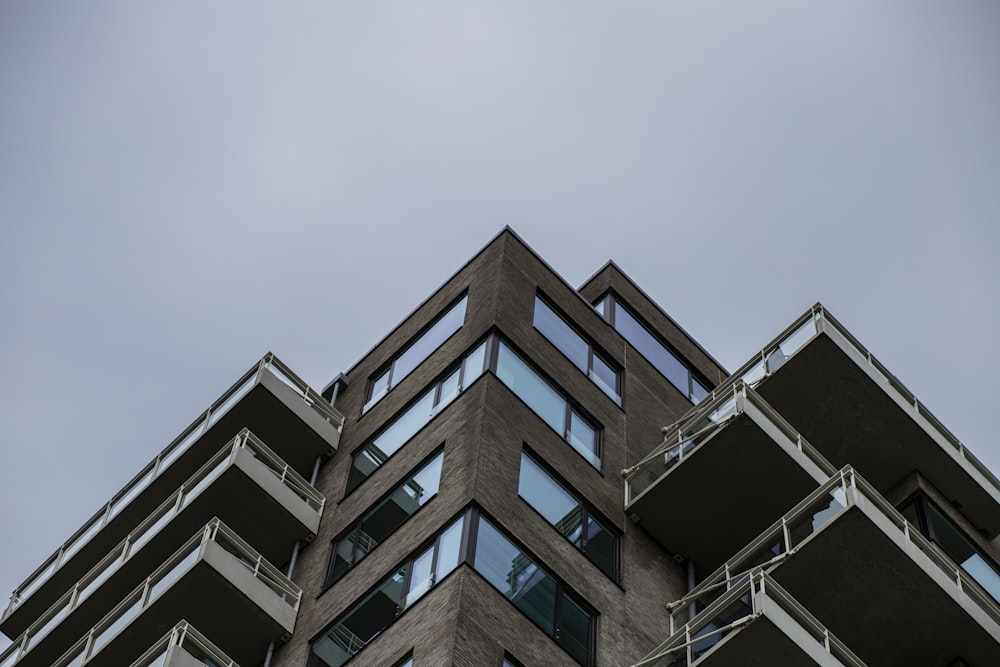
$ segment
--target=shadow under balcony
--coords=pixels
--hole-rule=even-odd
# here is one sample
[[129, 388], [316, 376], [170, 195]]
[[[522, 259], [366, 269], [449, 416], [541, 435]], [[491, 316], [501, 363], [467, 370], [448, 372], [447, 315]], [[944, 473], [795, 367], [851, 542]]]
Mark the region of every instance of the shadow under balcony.
[[293, 631], [302, 591], [221, 522], [214, 519], [137, 588], [61, 655], [53, 654], [42, 644], [24, 653], [11, 664], [20, 667], [115, 667], [132, 664], [163, 637], [164, 632], [183, 619], [198, 627], [235, 661], [244, 664], [259, 664], [271, 640], [284, 641]]
[[212, 518], [216, 516], [249, 542], [266, 561], [282, 563], [289, 557], [296, 542], [312, 540], [317, 532], [325, 500], [320, 494], [252, 434], [244, 430], [139, 526], [22, 634], [15, 642], [27, 651], [44, 650], [58, 655], [105, 614], [133, 588]]
[[862, 659], [871, 665], [900, 666], [921, 665], [944, 666], [959, 658], [972, 667], [1000, 664], [1000, 608], [973, 579], [911, 526], [874, 489], [851, 468], [846, 467], [679, 601], [670, 605], [672, 629], [687, 621], [692, 609], [704, 609], [759, 566]]
[[733, 587], [639, 662], [633, 667], [737, 667], [778, 665], [785, 667], [866, 667], [864, 663], [767, 574], [758, 568]]
[[665, 441], [641, 462], [626, 473], [626, 513], [668, 550], [693, 561], [700, 576], [706, 575], [800, 501], [804, 496], [828, 480], [836, 469], [807, 443], [766, 402], [744, 383], [738, 382], [709, 400], [704, 401], [674, 430], [665, 432]]
[[239, 667], [232, 659], [186, 621], [181, 621], [134, 663], [129, 667], [203, 667], [207, 665], [217, 667]]
[[273, 448], [277, 455], [302, 477], [310, 478], [318, 459], [332, 455], [338, 445], [343, 417], [270, 352], [246, 373], [63, 545], [14, 592], [0, 622], [0, 629], [9, 636], [18, 636], [187, 479], [202, 467], [228, 441], [247, 427]]
[[818, 303], [734, 375], [749, 384], [834, 466], [852, 465], [884, 495], [917, 469], [948, 498], [961, 507], [961, 512], [991, 539], [1000, 533], [1000, 480], [980, 462], [911, 393], [840, 324]]

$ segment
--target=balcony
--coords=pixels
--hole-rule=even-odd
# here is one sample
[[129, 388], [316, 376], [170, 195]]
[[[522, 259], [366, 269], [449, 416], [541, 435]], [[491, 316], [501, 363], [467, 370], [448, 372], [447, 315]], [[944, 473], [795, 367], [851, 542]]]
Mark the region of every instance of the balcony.
[[232, 659], [244, 664], [256, 664], [262, 660], [269, 642], [286, 638], [293, 631], [302, 591], [284, 575], [217, 519], [213, 519], [75, 643], [60, 656], [55, 647], [43, 641], [34, 646], [23, 642], [12, 645], [0, 658], [0, 667], [116, 667], [132, 664], [162, 637], [163, 629], [174, 625], [183, 617], [200, 628], [226, 650]]
[[203, 667], [207, 665], [215, 667], [239, 667], [236, 663], [185, 621], [181, 622], [129, 667]]
[[780, 665], [784, 667], [866, 667], [864, 663], [824, 627], [773, 579], [761, 570], [756, 569], [709, 606], [633, 667], [744, 667], [749, 664]]
[[[763, 399], [740, 380], [696, 407], [677, 429], [665, 433], [665, 441], [626, 473], [626, 512], [669, 551], [693, 560], [701, 577], [708, 574], [805, 496], [830, 478], [837, 470], [796, 433]], [[746, 472], [753, 470], [752, 481]]]
[[874, 665], [947, 665], [960, 656], [968, 665], [1000, 665], [1000, 606], [966, 573], [908, 523], [877, 491], [848, 466], [840, 471], [684, 597], [671, 605], [671, 634], [696, 611], [706, 608], [760, 567], [866, 663]]
[[963, 514], [992, 539], [1000, 533], [1000, 481], [959, 442], [891, 373], [818, 303], [732, 376], [750, 385], [834, 466], [853, 465], [882, 493], [886, 493], [916, 469], [921, 472], [947, 497], [961, 506]]
[[247, 427], [270, 444], [283, 461], [301, 476], [310, 477], [318, 457], [330, 456], [338, 445], [344, 418], [270, 352], [245, 374], [106, 505], [88, 521], [14, 592], [0, 622], [0, 629], [9, 636], [18, 636], [34, 621], [187, 479], [202, 467], [236, 433]]
[[129, 591], [211, 518], [218, 517], [239, 534], [246, 537], [267, 561], [284, 562], [297, 540], [311, 541], [317, 532], [325, 501], [319, 493], [245, 428], [233, 441], [218, 453], [134, 531], [33, 623], [15, 642], [28, 651], [40, 645], [67, 647], [113, 607]]

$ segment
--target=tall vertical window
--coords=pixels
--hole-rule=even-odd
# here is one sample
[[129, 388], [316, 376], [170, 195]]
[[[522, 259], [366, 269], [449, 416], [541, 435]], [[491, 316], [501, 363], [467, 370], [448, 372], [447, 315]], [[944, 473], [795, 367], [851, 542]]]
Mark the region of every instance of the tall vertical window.
[[353, 491], [392, 455], [398, 450], [477, 378], [484, 372], [486, 359], [486, 343], [485, 341], [471, 351], [456, 368], [452, 369], [400, 413], [359, 451], [355, 453], [348, 479], [348, 492]]
[[465, 519], [463, 515], [435, 537], [433, 541], [415, 556], [397, 568], [373, 590], [366, 595], [311, 644], [308, 667], [339, 667], [362, 649], [460, 563], [463, 527]]
[[395, 356], [391, 362], [380, 370], [371, 380], [368, 387], [367, 400], [361, 411], [366, 412], [408, 375], [425, 359], [463, 326], [468, 298], [466, 295], [453, 305], [401, 352]]
[[966, 571], [987, 593], [1000, 603], [1000, 574], [997, 567], [987, 555], [931, 500], [924, 493], [920, 492], [900, 507], [900, 513], [923, 534], [938, 545], [946, 554]]
[[543, 335], [602, 390], [617, 403], [621, 403], [619, 384], [620, 380], [618, 371], [602, 355], [595, 351], [594, 346], [540, 297], [536, 295], [533, 322], [535, 328]]
[[707, 383], [699, 379], [692, 371], [688, 364], [631, 312], [628, 307], [611, 293], [607, 293], [594, 306], [601, 315], [672, 384], [694, 404], [699, 403], [711, 390]]
[[599, 431], [562, 393], [557, 390], [504, 342], [500, 340], [497, 347], [496, 376], [559, 434], [594, 467], [600, 469], [601, 464]]
[[606, 575], [617, 583], [619, 579], [620, 536], [606, 521], [597, 517], [588, 504], [583, 502], [556, 479], [526, 451], [522, 451], [518, 491], [519, 495], [583, 553], [595, 565]]
[[439, 451], [432, 459], [424, 464], [409, 478], [367, 512], [354, 524], [334, 540], [330, 561], [323, 588], [328, 589], [405, 522], [421, 507], [437, 494], [440, 482], [443, 451]]

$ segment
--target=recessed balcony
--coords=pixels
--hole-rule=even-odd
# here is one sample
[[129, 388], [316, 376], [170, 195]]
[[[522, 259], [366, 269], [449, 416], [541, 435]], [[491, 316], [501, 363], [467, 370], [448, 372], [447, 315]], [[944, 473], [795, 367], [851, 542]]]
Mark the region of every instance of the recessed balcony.
[[850, 464], [884, 494], [917, 469], [948, 498], [961, 506], [962, 513], [991, 538], [1000, 534], [1000, 481], [960, 443], [910, 392], [841, 325], [818, 303], [732, 376], [749, 384], [836, 467]]
[[306, 478], [310, 477], [318, 458], [331, 455], [338, 445], [343, 417], [270, 352], [245, 374], [106, 505], [85, 524], [13, 593], [0, 623], [0, 629], [9, 636], [18, 636], [187, 479], [206, 464], [221, 447], [242, 429], [248, 428], [268, 444], [293, 471]]
[[845, 467], [679, 601], [671, 604], [671, 630], [675, 630], [688, 621], [693, 610], [702, 610], [740, 583], [755, 569], [760, 567], [863, 660], [872, 665], [947, 665], [959, 657], [971, 665], [1000, 665], [1000, 606], [964, 571], [925, 538], [850, 467]]
[[672, 636], [632, 667], [744, 667], [748, 665], [779, 665], [783, 667], [865, 667], [865, 663], [831, 633], [773, 579], [758, 568], [727, 591], [694, 619], [677, 630]]
[[15, 642], [27, 651], [43, 644], [65, 649], [115, 605], [128, 592], [213, 517], [218, 517], [249, 542], [267, 561], [284, 562], [297, 541], [311, 541], [317, 532], [325, 501], [319, 493], [245, 428], [232, 442], [221, 450], [174, 494], [29, 627]]
[[118, 667], [132, 664], [162, 637], [164, 630], [185, 619], [202, 630], [235, 661], [245, 664], [258, 664], [262, 659], [271, 640], [283, 641], [293, 631], [302, 591], [283, 574], [216, 518], [207, 525], [61, 655], [43, 641], [34, 647], [15, 644], [0, 659], [1, 667]]
[[665, 441], [637, 465], [626, 472], [626, 513], [668, 550], [694, 561], [699, 574], [703, 577], [795, 505], [804, 496], [828, 480], [836, 469], [808, 444], [764, 400], [741, 381], [701, 403], [676, 429], [665, 432]]
[[185, 621], [182, 621], [129, 667], [203, 667], [207, 665], [217, 667], [239, 667], [233, 660]]

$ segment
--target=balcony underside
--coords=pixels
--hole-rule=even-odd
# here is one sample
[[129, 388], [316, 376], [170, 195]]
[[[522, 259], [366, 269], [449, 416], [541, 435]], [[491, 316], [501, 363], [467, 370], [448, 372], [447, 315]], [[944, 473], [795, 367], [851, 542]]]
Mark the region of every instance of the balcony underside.
[[[316, 458], [333, 454], [339, 441], [339, 431], [268, 370], [264, 369], [253, 387], [175, 460], [83, 546], [28, 598], [0, 623], [0, 630], [15, 638], [95, 565], [242, 429], [246, 426], [303, 477], [310, 480]], [[192, 525], [192, 531], [204, 525], [204, 520]], [[233, 496], [228, 503], [239, 503], [239, 496]], [[247, 539], [254, 540], [257, 536], [248, 531]]]
[[639, 525], [668, 550], [694, 560], [698, 578], [708, 575], [734, 553], [754, 538], [828, 478], [798, 450], [782, 446], [759, 426], [747, 413], [741, 413], [699, 446], [629, 504], [625, 511], [639, 519]]
[[890, 523], [884, 517], [872, 519], [878, 511], [854, 506], [816, 534], [795, 553], [771, 572], [771, 576], [867, 664], [889, 667], [944, 666], [961, 657], [970, 667], [983, 667], [1000, 664], [1000, 629], [971, 599], [960, 594], [958, 600], [949, 593], [955, 585], [910, 543], [898, 544], [876, 521]]
[[722, 641], [698, 663], [697, 667], [810, 667], [842, 667], [842, 663], [828, 653], [813, 639], [782, 611], [778, 609], [760, 616]]
[[836, 467], [850, 464], [884, 495], [915, 470], [919, 471], [947, 497], [959, 504], [964, 515], [992, 537], [1000, 531], [1000, 493], [938, 433], [919, 415], [904, 399], [873, 371], [866, 371], [867, 363], [853, 347], [849, 352], [828, 335], [821, 333], [793, 355], [770, 376], [761, 381], [755, 390]]
[[61, 654], [188, 540], [216, 516], [242, 537], [269, 562], [284, 563], [289, 557], [296, 540], [312, 540], [318, 528], [320, 515], [309, 507], [242, 448], [236, 460], [220, 476], [124, 563], [88, 597], [42, 639], [39, 644], [57, 646], [56, 655]]

